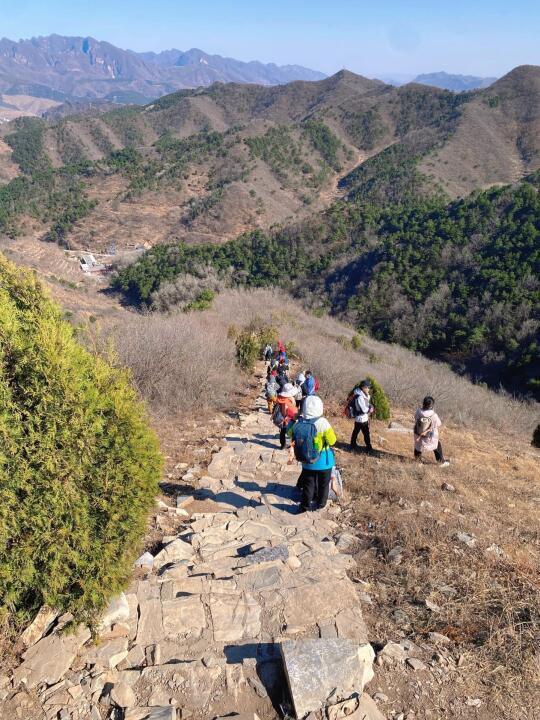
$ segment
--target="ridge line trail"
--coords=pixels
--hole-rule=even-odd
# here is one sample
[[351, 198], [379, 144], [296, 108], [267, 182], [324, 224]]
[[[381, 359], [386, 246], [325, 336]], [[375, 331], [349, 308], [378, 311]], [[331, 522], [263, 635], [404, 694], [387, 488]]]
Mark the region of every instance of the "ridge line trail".
[[[335, 506], [319, 512], [297, 515], [296, 483], [300, 468], [287, 464], [288, 452], [279, 449], [274, 427], [261, 392], [261, 362], [257, 374], [258, 398], [249, 397], [251, 409], [240, 413], [238, 426], [230, 426], [197, 486], [194, 503], [181, 501], [176, 509], [158, 500], [158, 520], [179, 515], [183, 526], [172, 535], [161, 537], [151, 565], [136, 570], [122, 601], [125, 611], [121, 622], [108, 623], [96, 645], [83, 640], [74, 659], [52, 672], [45, 662], [51, 635], [36, 643], [37, 653], [14, 670], [15, 680], [29, 678], [32, 691], [66, 679], [73, 682], [76, 667], [77, 693], [70, 687], [73, 697], [61, 686], [56, 693], [46, 692], [36, 699], [44, 714], [63, 708], [84, 718], [98, 705], [100, 694], [108, 684], [130, 687], [137, 708], [178, 706], [194, 720], [204, 720], [239, 710], [256, 712], [261, 720], [275, 720], [280, 703], [289, 702], [278, 645], [282, 640], [305, 638], [348, 638], [360, 644], [368, 643], [357, 587], [346, 573], [356, 565], [354, 559], [335, 545], [342, 532], [331, 516], [340, 513]], [[374, 658], [371, 646], [366, 646], [370, 664]], [[42, 716], [28, 712], [28, 720]]]

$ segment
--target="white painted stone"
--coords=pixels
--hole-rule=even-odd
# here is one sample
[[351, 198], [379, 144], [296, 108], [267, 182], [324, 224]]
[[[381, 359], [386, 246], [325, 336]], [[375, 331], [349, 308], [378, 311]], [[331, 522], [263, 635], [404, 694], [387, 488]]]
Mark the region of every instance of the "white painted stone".
[[129, 605], [125, 595], [122, 591], [118, 596], [111, 599], [107, 608], [102, 615], [100, 620], [99, 627], [100, 631], [110, 627], [115, 623], [128, 621], [130, 612]]

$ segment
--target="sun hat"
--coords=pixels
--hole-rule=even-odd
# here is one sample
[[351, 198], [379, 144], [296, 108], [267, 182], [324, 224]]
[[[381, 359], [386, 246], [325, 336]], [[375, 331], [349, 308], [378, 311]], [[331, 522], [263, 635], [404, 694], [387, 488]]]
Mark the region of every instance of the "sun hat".
[[320, 397], [313, 395], [306, 397], [302, 406], [302, 416], [307, 419], [312, 419], [322, 417], [324, 411], [323, 407], [323, 403]]
[[283, 388], [279, 394], [282, 397], [293, 397], [297, 394], [297, 390], [292, 383], [286, 383], [283, 387]]
[[300, 372], [297, 377], [297, 383], [300, 384], [304, 382], [305, 382], [305, 376], [303, 372]]

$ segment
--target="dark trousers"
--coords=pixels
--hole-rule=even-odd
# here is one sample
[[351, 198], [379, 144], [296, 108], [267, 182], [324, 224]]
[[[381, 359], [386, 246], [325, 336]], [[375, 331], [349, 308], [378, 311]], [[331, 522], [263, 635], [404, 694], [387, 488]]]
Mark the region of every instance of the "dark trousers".
[[362, 433], [367, 450], [370, 451], [372, 450], [370, 435], [369, 422], [368, 421], [364, 422], [355, 422], [354, 427], [352, 433], [350, 444], [351, 449], [355, 449], [357, 446], [357, 439], [360, 432]]
[[302, 493], [301, 506], [301, 510], [310, 510], [312, 502], [315, 502], [315, 509], [321, 509], [325, 507], [328, 499], [331, 476], [331, 469], [321, 470], [310, 470], [303, 467], [298, 483]]
[[280, 430], [280, 445], [283, 450], [286, 446], [286, 427], [281, 427]]
[[[437, 447], [434, 451], [435, 458], [438, 463], [444, 463], [444, 456], [442, 446], [439, 440]], [[414, 452], [414, 457], [417, 459], [421, 458], [422, 452], [415, 449]]]

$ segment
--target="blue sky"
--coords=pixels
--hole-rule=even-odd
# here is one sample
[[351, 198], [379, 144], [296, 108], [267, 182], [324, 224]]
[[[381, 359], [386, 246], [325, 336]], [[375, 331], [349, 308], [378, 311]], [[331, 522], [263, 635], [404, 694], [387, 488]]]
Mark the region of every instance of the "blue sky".
[[56, 32], [65, 35], [87, 35], [138, 51], [198, 47], [206, 51], [245, 60], [256, 59], [267, 62], [302, 64], [330, 74], [344, 67], [364, 75], [409, 75], [440, 70], [452, 72], [499, 76], [519, 64], [540, 64], [540, 0], [476, 0], [447, 2], [420, 0], [356, 0], [298, 0], [263, 2], [240, 0], [130, 0], [0, 0], [0, 34], [14, 40]]

